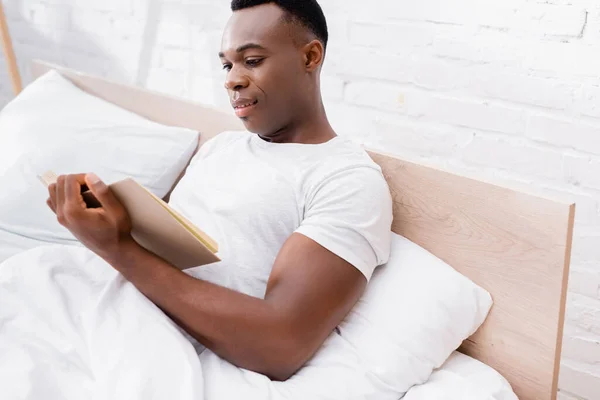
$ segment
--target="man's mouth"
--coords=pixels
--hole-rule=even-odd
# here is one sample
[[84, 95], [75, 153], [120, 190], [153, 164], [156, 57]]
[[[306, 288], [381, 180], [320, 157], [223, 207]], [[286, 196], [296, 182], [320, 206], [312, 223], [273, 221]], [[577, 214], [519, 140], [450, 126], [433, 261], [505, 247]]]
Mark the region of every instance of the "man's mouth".
[[248, 117], [257, 104], [258, 100], [253, 101], [245, 100], [243, 101], [238, 101], [234, 106], [235, 113], [237, 117], [241, 118], [245, 118]]
[[240, 109], [244, 109], [252, 106], [257, 104], [258, 101], [256, 99], [254, 102], [250, 102], [243, 104], [237, 105], [234, 107], [236, 110]]

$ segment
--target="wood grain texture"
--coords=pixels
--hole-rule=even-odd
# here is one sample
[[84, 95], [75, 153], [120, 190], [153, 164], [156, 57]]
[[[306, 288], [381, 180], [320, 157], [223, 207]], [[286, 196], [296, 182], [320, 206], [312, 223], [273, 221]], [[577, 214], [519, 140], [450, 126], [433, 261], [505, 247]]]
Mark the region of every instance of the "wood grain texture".
[[494, 305], [486, 321], [477, 333], [463, 344], [461, 351], [493, 367], [508, 379], [521, 400], [555, 400], [562, 338], [574, 211], [574, 205], [559, 203], [487, 183], [459, 176], [372, 152], [371, 157], [382, 167], [394, 199], [394, 217], [393, 230], [430, 251], [492, 294]]
[[17, 95], [22, 91], [22, 83], [20, 73], [18, 69], [16, 58], [13, 47], [3, 6], [0, 0], [0, 38], [2, 42], [2, 46], [14, 94]]
[[[461, 351], [493, 367], [508, 379], [521, 400], [555, 400], [558, 378], [575, 205], [556, 202], [506, 188], [405, 161], [375, 152], [370, 152], [372, 158], [382, 167], [394, 199], [394, 231], [422, 246], [489, 291], [494, 299], [494, 305], [488, 318], [480, 330], [463, 344]], [[204, 140], [224, 130], [238, 129], [243, 126], [234, 116], [182, 100], [122, 85], [43, 63], [35, 63], [33, 70], [36, 77], [55, 67], [87, 91], [157, 122], [196, 129], [206, 134]]]

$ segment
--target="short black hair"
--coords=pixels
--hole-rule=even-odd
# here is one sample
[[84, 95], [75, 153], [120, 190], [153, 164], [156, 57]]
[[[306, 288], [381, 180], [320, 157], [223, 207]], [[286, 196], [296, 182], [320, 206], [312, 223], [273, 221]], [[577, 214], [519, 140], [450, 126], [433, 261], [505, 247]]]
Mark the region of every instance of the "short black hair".
[[314, 34], [322, 42], [324, 47], [327, 48], [328, 36], [328, 29], [326, 19], [321, 7], [316, 0], [232, 0], [231, 5], [232, 12], [265, 4], [273, 3], [285, 11], [292, 20], [294, 19]]

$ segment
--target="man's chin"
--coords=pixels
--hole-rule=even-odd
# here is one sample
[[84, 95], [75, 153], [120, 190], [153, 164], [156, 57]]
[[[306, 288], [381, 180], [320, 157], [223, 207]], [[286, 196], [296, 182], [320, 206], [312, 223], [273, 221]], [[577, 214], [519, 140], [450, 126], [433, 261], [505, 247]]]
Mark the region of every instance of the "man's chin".
[[268, 136], [268, 130], [256, 123], [257, 121], [251, 117], [240, 117], [240, 119], [243, 123], [247, 131], [251, 133], [256, 134], [260, 136]]

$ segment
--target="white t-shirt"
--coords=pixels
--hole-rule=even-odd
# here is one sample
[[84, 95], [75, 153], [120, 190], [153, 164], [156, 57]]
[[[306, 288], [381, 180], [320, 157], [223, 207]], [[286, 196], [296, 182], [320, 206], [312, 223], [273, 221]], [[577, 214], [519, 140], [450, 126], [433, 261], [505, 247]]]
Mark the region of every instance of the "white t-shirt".
[[295, 232], [305, 235], [350, 263], [369, 279], [376, 267], [387, 262], [390, 250], [392, 213], [392, 204], [389, 189], [380, 169], [361, 147], [342, 137], [337, 137], [323, 144], [281, 144], [266, 142], [256, 135], [245, 132], [224, 132], [207, 142], [193, 158], [184, 176], [172, 193], [170, 204], [218, 242], [221, 262], [188, 270], [190, 274], [204, 280], [256, 297], [263, 298], [275, 258], [285, 241]]

